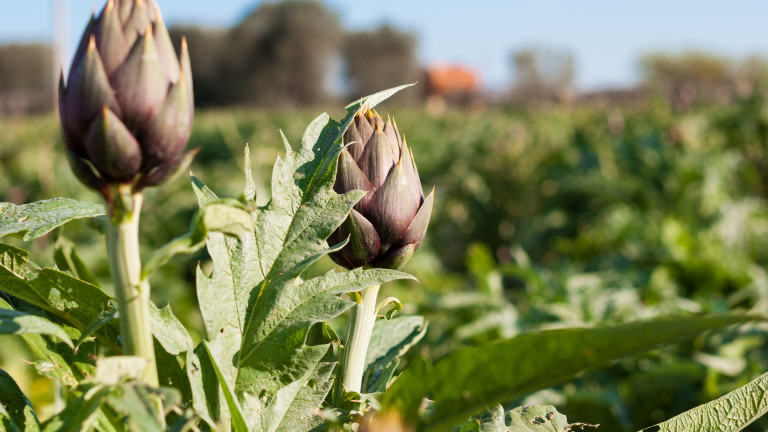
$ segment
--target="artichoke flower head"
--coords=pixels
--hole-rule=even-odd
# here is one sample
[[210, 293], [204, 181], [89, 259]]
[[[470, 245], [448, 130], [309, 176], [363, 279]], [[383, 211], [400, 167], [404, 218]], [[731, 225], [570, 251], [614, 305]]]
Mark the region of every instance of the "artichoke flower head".
[[342, 139], [346, 147], [339, 156], [336, 181], [333, 189], [340, 194], [354, 189], [368, 192], [354, 207], [345, 221], [329, 238], [329, 242], [336, 244], [349, 237], [349, 243], [341, 250], [331, 254], [331, 258], [338, 264], [350, 269], [363, 266], [398, 269], [402, 267], [421, 244], [425, 236], [433, 205], [434, 190], [425, 198], [412, 152], [399, 132], [394, 121], [385, 121], [373, 110], [364, 107], [356, 116]]
[[109, 0], [96, 18], [92, 15], [72, 61], [66, 84], [62, 73], [59, 86], [59, 111], [68, 161], [78, 179], [87, 186], [102, 193], [109, 200], [109, 186], [129, 184], [134, 192], [164, 182], [187, 167], [197, 150], [181, 153], [190, 135], [194, 113], [191, 71], [186, 41], [182, 40], [180, 60], [176, 56], [169, 34], [154, 0]]

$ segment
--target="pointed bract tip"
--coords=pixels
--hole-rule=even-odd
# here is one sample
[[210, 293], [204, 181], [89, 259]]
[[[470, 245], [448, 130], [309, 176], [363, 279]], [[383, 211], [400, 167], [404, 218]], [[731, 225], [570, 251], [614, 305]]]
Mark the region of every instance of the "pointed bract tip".
[[180, 66], [179, 75], [177, 82], [185, 82], [186, 78], [185, 67], [184, 69], [183, 64], [184, 63], [180, 62]]
[[374, 113], [368, 104], [365, 105], [363, 112], [364, 110], [364, 115], [367, 119], [371, 119], [375, 117], [375, 115]]
[[144, 36], [145, 38], [150, 39], [153, 37], [153, 27], [151, 22], [149, 22], [145, 31]]
[[88, 46], [87, 50], [89, 53], [93, 51], [91, 50], [96, 50], [96, 46], [95, 35], [93, 34], [91, 34], [89, 38]]
[[185, 35], [183, 35], [181, 39], [181, 52], [184, 53], [188, 51], [188, 49], [187, 40]]
[[111, 11], [111, 10], [114, 6], [114, 0], [108, 0], [105, 6], [104, 11], [106, 12]]
[[161, 13], [160, 14], [160, 9], [157, 3], [158, 2], [152, 2], [152, 6], [155, 14], [156, 20], [157, 23], [164, 24]]

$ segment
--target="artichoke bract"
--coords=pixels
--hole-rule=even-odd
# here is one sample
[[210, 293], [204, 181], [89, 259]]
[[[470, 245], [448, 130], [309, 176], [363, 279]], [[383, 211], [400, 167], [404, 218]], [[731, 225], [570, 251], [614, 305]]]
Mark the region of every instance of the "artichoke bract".
[[156, 3], [152, 0], [109, 0], [97, 18], [91, 17], [72, 61], [66, 85], [62, 71], [59, 87], [59, 110], [68, 161], [77, 177], [85, 185], [102, 193], [109, 200], [109, 185], [128, 184], [135, 191], [162, 183], [189, 166], [197, 150], [181, 153], [189, 138], [194, 114], [191, 70], [186, 42], [182, 39], [180, 59], [176, 55], [171, 40]]
[[365, 266], [381, 268], [399, 269], [405, 264], [424, 239], [431, 214], [435, 189], [425, 198], [412, 152], [399, 132], [394, 121], [385, 121], [373, 110], [364, 107], [355, 117], [353, 122], [343, 136], [345, 147], [339, 157], [334, 190], [339, 193], [355, 190], [362, 190], [367, 192], [351, 211], [349, 216], [329, 238], [329, 242], [336, 244], [349, 237], [349, 243], [339, 251], [331, 254], [331, 258], [338, 264], [350, 269]]

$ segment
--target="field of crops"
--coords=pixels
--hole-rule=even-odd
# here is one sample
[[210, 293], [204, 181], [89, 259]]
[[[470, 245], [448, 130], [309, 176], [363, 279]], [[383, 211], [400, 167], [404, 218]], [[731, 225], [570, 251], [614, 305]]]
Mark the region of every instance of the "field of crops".
[[[680, 114], [659, 100], [644, 108], [610, 109], [553, 107], [524, 111], [495, 108], [471, 111], [451, 110], [438, 115], [416, 110], [391, 111], [413, 150], [425, 190], [435, 185], [435, 208], [425, 244], [404, 269], [421, 281], [387, 284], [383, 294], [399, 297], [408, 312], [427, 316], [430, 328], [419, 350], [436, 360], [459, 345], [474, 345], [534, 329], [621, 322], [661, 315], [739, 310], [768, 315], [768, 101], [755, 97], [727, 106], [705, 106]], [[656, 423], [741, 386], [768, 369], [768, 326], [751, 324], [615, 363], [582, 375], [570, 383], [535, 394], [517, 403], [552, 403], [572, 420], [601, 424], [601, 431], [631, 431]], [[307, 123], [320, 111], [282, 112], [226, 110], [198, 112], [189, 146], [201, 148], [191, 170], [222, 197], [241, 194], [244, 144], [249, 143], [259, 203], [268, 202], [270, 169], [283, 148], [280, 129], [295, 148]], [[66, 164], [56, 117], [0, 119], [0, 200], [20, 203], [63, 196], [96, 202], [100, 198], [77, 183]], [[141, 228], [145, 250], [153, 250], [186, 231], [197, 205], [187, 178], [147, 192]], [[202, 328], [194, 293], [195, 267], [210, 265], [204, 250], [192, 256], [176, 257], [152, 277], [153, 299], [159, 306], [168, 303], [189, 329]], [[41, 264], [53, 265], [52, 245], [77, 240], [80, 254], [107, 288], [110, 275], [102, 237], [87, 223], [77, 223], [26, 246]], [[16, 377], [36, 405], [52, 404], [49, 379], [36, 378], [32, 367], [17, 360], [25, 347], [11, 336], [0, 337], [0, 366]], [[310, 271], [318, 274], [335, 266], [327, 257]], [[764, 420], [748, 430], [765, 430], [768, 421]], [[329, 112], [337, 119], [343, 110]]]

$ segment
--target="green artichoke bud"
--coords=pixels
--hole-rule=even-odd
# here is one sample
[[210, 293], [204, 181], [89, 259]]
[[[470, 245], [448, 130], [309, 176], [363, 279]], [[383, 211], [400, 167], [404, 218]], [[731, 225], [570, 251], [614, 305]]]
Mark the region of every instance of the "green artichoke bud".
[[380, 268], [400, 269], [424, 240], [432, 209], [435, 188], [425, 199], [413, 155], [393, 121], [384, 121], [374, 110], [366, 109], [358, 113], [342, 139], [346, 147], [339, 156], [336, 181], [334, 186], [335, 192], [342, 193], [352, 190], [362, 190], [367, 192], [351, 211], [350, 215], [328, 239], [333, 244], [338, 243], [349, 237], [349, 243], [341, 250], [330, 256], [338, 264], [350, 269], [367, 265]]
[[188, 167], [197, 149], [180, 154], [190, 136], [194, 114], [191, 70], [186, 42], [182, 40], [180, 60], [176, 56], [171, 40], [154, 0], [109, 0], [97, 18], [92, 17], [82, 37], [70, 68], [66, 86], [62, 72], [59, 87], [59, 110], [68, 161], [77, 177], [87, 186], [108, 195], [108, 185], [130, 184], [134, 191], [162, 183]]

